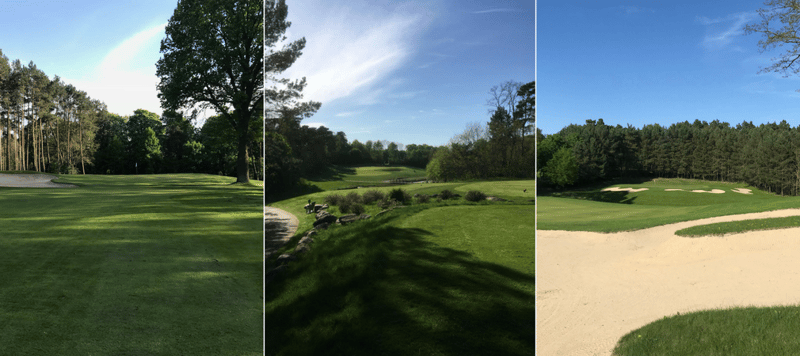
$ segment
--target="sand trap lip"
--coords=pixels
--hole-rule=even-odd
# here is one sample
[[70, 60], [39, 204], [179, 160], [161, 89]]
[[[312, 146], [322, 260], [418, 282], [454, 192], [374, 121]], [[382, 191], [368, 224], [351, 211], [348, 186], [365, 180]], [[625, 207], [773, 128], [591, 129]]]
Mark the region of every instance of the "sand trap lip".
[[736, 189], [732, 189], [732, 191], [743, 194], [752, 194], [752, 190], [751, 189], [741, 188], [734, 188]]
[[536, 326], [537, 340], [547, 340], [537, 344], [537, 355], [610, 355], [619, 338], [631, 331], [664, 317], [692, 311], [741, 306], [796, 305], [800, 297], [800, 267], [796, 262], [800, 257], [800, 228], [750, 232], [711, 237], [689, 238], [674, 235], [675, 231], [692, 226], [721, 222], [775, 217], [800, 216], [800, 208], [726, 216], [670, 224], [641, 230], [609, 234], [605, 233], [537, 230], [537, 269]]
[[70, 184], [63, 184], [52, 182], [53, 180], [58, 178], [57, 176], [45, 174], [0, 174], [0, 187], [29, 188], [76, 188], [77, 186]]
[[640, 189], [628, 188], [612, 187], [610, 188], [606, 188], [602, 190], [605, 191], [619, 191], [638, 192], [647, 190], [650, 188], [638, 188]]

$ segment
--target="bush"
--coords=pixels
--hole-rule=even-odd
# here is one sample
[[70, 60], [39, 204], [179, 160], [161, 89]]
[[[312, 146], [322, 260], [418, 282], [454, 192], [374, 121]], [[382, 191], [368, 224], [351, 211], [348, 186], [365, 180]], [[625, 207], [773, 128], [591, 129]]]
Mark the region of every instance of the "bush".
[[486, 195], [483, 193], [479, 191], [472, 190], [468, 192], [467, 193], [464, 198], [468, 201], [476, 202], [481, 201], [486, 199]]
[[375, 190], [371, 190], [373, 191], [368, 191], [364, 193], [362, 199], [364, 204], [370, 204], [373, 202], [379, 201], [384, 199], [385, 195], [383, 192]]
[[387, 209], [392, 206], [394, 205], [394, 201], [390, 201], [389, 199], [385, 198], [378, 201], [377, 204], [381, 209]]
[[419, 195], [417, 198], [418, 203], [427, 203], [430, 201], [430, 197], [427, 195]]
[[336, 194], [332, 194], [325, 197], [324, 200], [325, 203], [331, 206], [340, 205], [341, 202], [345, 199], [342, 195]]
[[350, 203], [353, 204], [359, 204], [363, 201], [362, 200], [361, 196], [356, 192], [351, 192], [346, 195], [345, 200]]
[[338, 208], [340, 212], [341, 213], [345, 214], [350, 213], [352, 208], [355, 204], [346, 199], [342, 199]]
[[350, 209], [353, 214], [355, 214], [359, 215], [364, 213], [365, 211], [365, 209], [363, 205], [361, 204], [353, 204]]
[[444, 190], [440, 193], [439, 197], [441, 197], [441, 199], [446, 200], [452, 198], [454, 195], [454, 193], [449, 190]]
[[410, 194], [409, 194], [402, 189], [398, 188], [390, 191], [389, 196], [389, 198], [402, 203], [411, 200]]

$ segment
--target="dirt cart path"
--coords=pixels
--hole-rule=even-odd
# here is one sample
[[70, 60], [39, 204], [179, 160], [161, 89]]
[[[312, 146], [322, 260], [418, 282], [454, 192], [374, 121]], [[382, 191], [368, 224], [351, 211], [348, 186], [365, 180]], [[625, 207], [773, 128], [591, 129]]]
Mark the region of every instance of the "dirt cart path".
[[299, 222], [296, 216], [281, 209], [266, 206], [264, 210], [265, 236], [265, 259], [269, 258], [271, 254], [275, 252], [286, 244], [296, 232]]
[[800, 228], [751, 232], [721, 236], [691, 238], [676, 236], [673, 232], [687, 227], [719, 222], [800, 215], [800, 208], [768, 212], [736, 215], [678, 223], [636, 231], [605, 234], [601, 233], [537, 230], [537, 283], [536, 312], [537, 355], [610, 355], [617, 341], [627, 333], [663, 317], [692, 311], [739, 306], [797, 305], [800, 298]]

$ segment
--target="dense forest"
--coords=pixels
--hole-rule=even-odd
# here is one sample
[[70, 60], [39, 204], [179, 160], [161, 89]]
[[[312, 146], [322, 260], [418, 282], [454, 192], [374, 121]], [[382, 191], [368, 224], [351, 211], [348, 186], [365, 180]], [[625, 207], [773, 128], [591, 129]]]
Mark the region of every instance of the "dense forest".
[[535, 84], [509, 81], [491, 88], [487, 104], [493, 108], [489, 113], [490, 119], [487, 125], [473, 124], [462, 134], [452, 139], [448, 145], [436, 147], [425, 144], [403, 144], [382, 140], [369, 140], [363, 143], [357, 140], [349, 142], [344, 132], [333, 132], [323, 125], [317, 128], [301, 125], [302, 120], [311, 116], [319, 109], [320, 103], [312, 102], [288, 105], [277, 105], [272, 114], [265, 122], [265, 191], [277, 191], [297, 184], [301, 177], [310, 177], [330, 165], [402, 165], [426, 169], [428, 177], [435, 180], [475, 179], [502, 177], [535, 178], [535, 156], [534, 137], [532, 133], [535, 105]]
[[583, 125], [569, 125], [556, 134], [539, 136], [538, 155], [541, 183], [562, 187], [574, 184], [583, 184], [612, 178], [631, 177], [672, 177], [744, 182], [760, 189], [784, 195], [797, 195], [800, 191], [800, 126], [793, 128], [786, 122], [762, 124], [758, 126], [746, 121], [733, 127], [727, 123], [716, 120], [711, 122], [700, 121], [675, 123], [668, 127], [652, 124], [639, 128], [606, 125], [601, 119], [588, 121]]
[[[209, 117], [199, 129], [192, 124], [195, 114], [184, 117], [181, 113], [166, 111], [161, 117], [145, 110], [137, 110], [130, 116], [122, 116], [108, 112], [105, 104], [70, 84], [65, 84], [57, 75], [51, 79], [32, 62], [25, 66], [19, 60], [9, 61], [0, 49], [0, 170], [25, 170], [55, 173], [130, 174], [143, 173], [209, 173], [235, 176], [236, 140], [229, 123], [219, 116]], [[255, 179], [263, 179], [261, 158], [263, 154], [261, 124], [254, 124], [248, 149], [254, 153], [250, 159], [250, 176]]]
[[438, 181], [498, 178], [534, 178], [536, 160], [533, 130], [535, 119], [535, 82], [523, 83], [508, 81], [490, 89], [487, 105], [491, 107], [489, 122], [485, 125], [475, 123], [469, 124], [464, 132], [451, 139], [450, 144], [438, 148], [426, 170], [428, 178]]

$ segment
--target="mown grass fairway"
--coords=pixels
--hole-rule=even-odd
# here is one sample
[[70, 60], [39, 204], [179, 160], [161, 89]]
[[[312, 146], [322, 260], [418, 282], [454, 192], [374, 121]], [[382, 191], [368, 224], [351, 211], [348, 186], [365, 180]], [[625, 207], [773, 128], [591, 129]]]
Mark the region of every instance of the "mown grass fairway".
[[333, 166], [314, 177], [309, 178], [308, 182], [318, 187], [323, 190], [333, 190], [342, 188], [362, 186], [383, 186], [388, 185], [387, 181], [399, 179], [415, 179], [424, 180], [426, 175], [425, 169], [412, 167], [398, 166], [373, 166], [357, 167]]
[[230, 185], [236, 178], [194, 174], [170, 175], [106, 176], [63, 176], [57, 181], [80, 186], [68, 189], [26, 188], [0, 188], [0, 295], [0, 353], [14, 355], [262, 355], [262, 239], [261, 188], [257, 186]]
[[[800, 197], [790, 197], [774, 195], [755, 189], [744, 184], [714, 182], [680, 179], [658, 179], [652, 181], [635, 184], [617, 184], [585, 190], [569, 191], [538, 198], [538, 228], [544, 230], [558, 230], [611, 232], [642, 229], [671, 223], [718, 216], [800, 207]], [[628, 192], [602, 191], [606, 187], [637, 188], [649, 188], [640, 192]], [[722, 194], [694, 193], [690, 190], [708, 190], [721, 189], [726, 192]], [[737, 188], [753, 189], [751, 195], [733, 192]], [[668, 191], [664, 189], [682, 189], [685, 191]]]
[[[518, 202], [489, 203], [467, 203], [462, 199], [411, 205], [368, 220], [345, 226], [335, 226], [318, 234], [311, 250], [289, 265], [289, 270], [268, 285], [266, 291], [267, 346], [267, 355], [305, 355], [328, 354], [366, 355], [528, 355], [534, 351], [534, 204], [518, 197]], [[316, 193], [269, 204], [294, 213], [300, 220], [299, 236], [311, 227], [313, 217], [302, 212], [308, 198], [320, 202], [328, 194], [362, 193], [368, 189]], [[444, 189], [456, 190], [467, 183], [443, 183], [439, 184], [411, 184], [400, 187], [411, 193], [437, 193]], [[381, 209], [367, 204], [367, 213], [374, 214]], [[336, 206], [329, 210], [339, 216]], [[377, 188], [386, 192], [392, 188]]]

